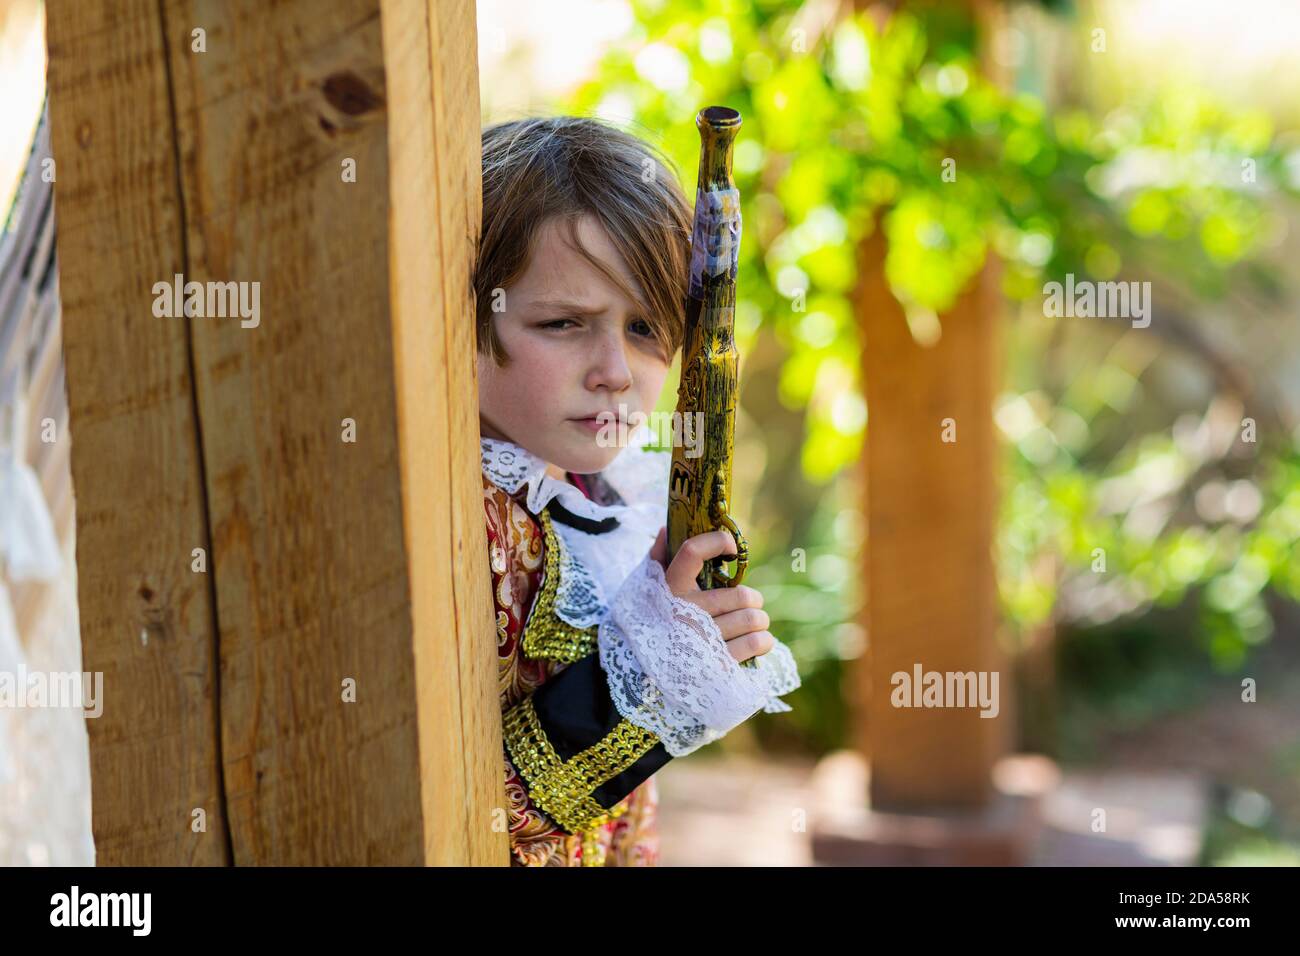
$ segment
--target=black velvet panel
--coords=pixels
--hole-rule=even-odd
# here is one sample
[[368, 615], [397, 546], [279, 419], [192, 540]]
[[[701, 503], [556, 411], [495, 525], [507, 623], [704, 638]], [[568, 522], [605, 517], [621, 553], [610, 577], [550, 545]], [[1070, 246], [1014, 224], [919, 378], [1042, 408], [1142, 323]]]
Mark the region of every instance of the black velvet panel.
[[[604, 673], [599, 665], [598, 655], [594, 653], [557, 673], [533, 693], [533, 706], [543, 729], [560, 759], [567, 760], [597, 743], [609, 734], [622, 719], [610, 696]], [[634, 764], [596, 789], [592, 795], [601, 806], [608, 808], [619, 802], [670, 760], [671, 756], [660, 741]]]

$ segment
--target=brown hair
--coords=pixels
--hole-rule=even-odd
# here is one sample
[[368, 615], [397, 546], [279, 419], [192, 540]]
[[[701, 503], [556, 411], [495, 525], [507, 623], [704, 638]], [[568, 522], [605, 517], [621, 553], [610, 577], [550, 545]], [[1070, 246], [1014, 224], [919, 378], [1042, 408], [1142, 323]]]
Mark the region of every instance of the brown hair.
[[[686, 285], [693, 217], [671, 162], [658, 149], [632, 135], [594, 118], [562, 116], [522, 119], [494, 124], [482, 130], [483, 219], [474, 280], [478, 351], [491, 354], [500, 366], [509, 361], [492, 323], [493, 290], [506, 288], [526, 271], [540, 227], [555, 217], [566, 225], [572, 246], [631, 298], [646, 303], [646, 319], [669, 362], [682, 344]], [[592, 214], [603, 226], [644, 296], [640, 295], [580, 245], [574, 225], [585, 214]]]

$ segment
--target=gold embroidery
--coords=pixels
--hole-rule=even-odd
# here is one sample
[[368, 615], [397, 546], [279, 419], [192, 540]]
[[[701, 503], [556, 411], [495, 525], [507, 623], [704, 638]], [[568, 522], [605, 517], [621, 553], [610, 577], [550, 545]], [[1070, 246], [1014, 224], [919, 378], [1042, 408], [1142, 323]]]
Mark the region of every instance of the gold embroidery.
[[620, 816], [628, 810], [625, 800], [609, 809], [602, 807], [591, 794], [596, 788], [631, 767], [660, 740], [657, 736], [622, 719], [603, 739], [566, 761], [561, 759], [545, 734], [529, 696], [507, 711], [503, 719], [504, 739], [517, 771], [529, 785], [529, 795], [533, 802], [571, 833], [579, 833]]
[[578, 661], [596, 652], [598, 627], [577, 628], [560, 619], [554, 610], [560, 577], [560, 538], [554, 530], [550, 513], [542, 508], [540, 518], [544, 533], [545, 553], [542, 583], [533, 607], [524, 627], [522, 650], [525, 655], [534, 659], [545, 659], [569, 663]]
[[605, 866], [606, 852], [601, 840], [602, 831], [598, 828], [593, 828], [584, 835], [582, 843], [582, 866]]

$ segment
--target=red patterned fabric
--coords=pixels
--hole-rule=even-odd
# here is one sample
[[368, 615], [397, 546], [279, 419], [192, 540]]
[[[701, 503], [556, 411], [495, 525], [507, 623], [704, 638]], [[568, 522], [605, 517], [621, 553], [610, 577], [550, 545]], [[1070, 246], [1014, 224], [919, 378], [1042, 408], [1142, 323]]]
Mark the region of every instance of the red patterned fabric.
[[[503, 713], [568, 665], [560, 662], [532, 660], [523, 654], [521, 644], [525, 622], [541, 580], [544, 561], [544, 535], [539, 521], [517, 500], [483, 476], [483, 487], [488, 543], [497, 629], [500, 704]], [[585, 833], [567, 834], [530, 801], [526, 784], [504, 752], [508, 823], [512, 866], [652, 866], [658, 864], [657, 793], [653, 776], [625, 798], [626, 813]]]

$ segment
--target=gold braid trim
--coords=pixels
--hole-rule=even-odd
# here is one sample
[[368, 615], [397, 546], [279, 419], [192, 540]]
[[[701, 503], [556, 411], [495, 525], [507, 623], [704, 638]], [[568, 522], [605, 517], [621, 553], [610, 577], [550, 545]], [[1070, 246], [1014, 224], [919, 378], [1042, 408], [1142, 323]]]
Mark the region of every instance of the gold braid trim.
[[569, 663], [578, 661], [596, 652], [598, 627], [577, 628], [560, 619], [554, 610], [560, 577], [560, 539], [554, 529], [550, 513], [543, 508], [540, 517], [544, 533], [544, 567], [541, 587], [524, 627], [522, 650], [527, 657], [537, 660], [545, 659]]
[[505, 713], [503, 721], [504, 739], [516, 768], [529, 786], [529, 795], [533, 802], [571, 833], [578, 833], [623, 815], [627, 807], [603, 808], [591, 794], [596, 788], [633, 765], [660, 740], [657, 736], [622, 719], [603, 739], [566, 761], [561, 759], [550, 742], [533, 707], [531, 696], [525, 698]]

